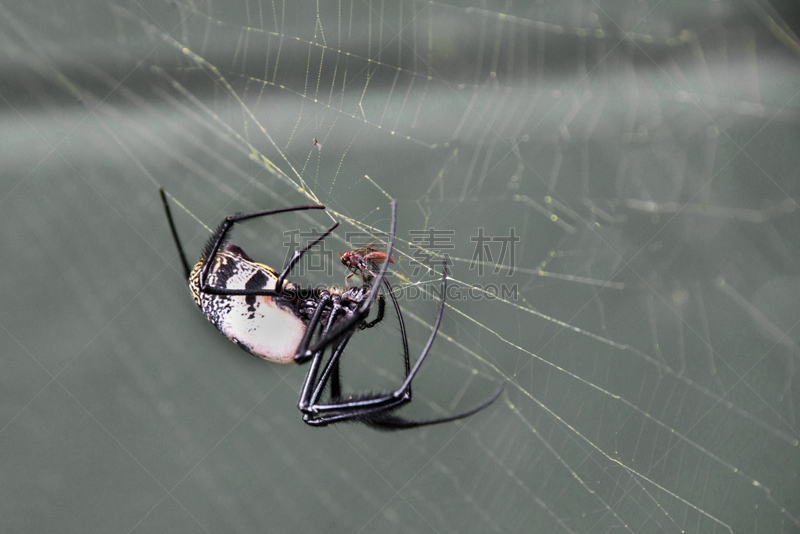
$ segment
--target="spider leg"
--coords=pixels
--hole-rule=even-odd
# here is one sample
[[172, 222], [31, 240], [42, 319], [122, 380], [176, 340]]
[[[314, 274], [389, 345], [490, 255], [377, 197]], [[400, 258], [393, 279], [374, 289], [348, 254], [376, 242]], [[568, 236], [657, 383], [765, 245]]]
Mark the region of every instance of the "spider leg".
[[[464, 418], [474, 414], [491, 405], [503, 391], [506, 384], [502, 384], [491, 397], [478, 406], [460, 414], [435, 419], [419, 421], [408, 420], [394, 415], [388, 409], [372, 414], [366, 414], [364, 423], [377, 428], [388, 430], [405, 429], [448, 422]], [[405, 393], [409, 401], [411, 396], [411, 382], [431, 348], [441, 322], [446, 294], [446, 258], [443, 262], [443, 273], [440, 306], [432, 333], [421, 355], [410, 372], [407, 371], [406, 380], [394, 394], [395, 398]]]
[[[311, 404], [304, 412], [303, 421], [310, 425], [317, 426], [324, 426], [335, 422], [350, 421], [364, 422], [370, 424], [373, 419], [378, 420], [383, 419], [382, 414], [395, 409], [408, 402], [410, 398], [395, 399], [382, 394], [362, 396], [351, 400], [342, 402], [334, 387], [334, 380], [338, 380], [338, 364], [339, 358], [352, 334], [352, 332], [339, 342], [319, 382], [311, 399]], [[327, 382], [331, 375], [332, 386], [331, 390], [332, 400], [339, 400], [338, 404], [316, 404]], [[382, 404], [378, 405], [369, 404], [370, 400], [383, 399]], [[327, 414], [332, 411], [336, 413]]]
[[297, 263], [304, 253], [305, 253], [328, 236], [334, 229], [338, 227], [339, 223], [337, 222], [316, 238], [315, 240], [308, 244], [304, 248], [295, 251], [292, 257], [278, 277], [276, 281], [276, 288], [282, 289], [284, 280], [289, 273], [292, 267]]
[[481, 404], [465, 412], [456, 415], [440, 418], [420, 421], [408, 420], [394, 415], [385, 411], [379, 413], [373, 417], [368, 417], [367, 424], [374, 427], [385, 430], [392, 430], [407, 429], [422, 426], [433, 425], [458, 420], [474, 414], [482, 410], [492, 404], [499, 397], [505, 386], [503, 382], [498, 388], [488, 399]]
[[418, 371], [431, 348], [437, 334], [443, 314], [446, 295], [447, 281], [447, 266], [446, 259], [444, 257], [442, 267], [442, 279], [440, 303], [437, 315], [431, 335], [415, 365], [408, 374], [404, 382], [398, 390], [394, 393], [395, 397], [402, 395], [410, 386], [411, 382]]
[[[309, 401], [310, 406], [314, 407], [319, 399], [326, 384], [329, 380], [331, 384], [330, 396], [333, 400], [341, 397], [341, 386], [339, 358], [349, 340], [355, 332], [354, 330], [343, 338], [336, 347]], [[383, 279], [397, 312], [404, 351], [405, 373], [408, 374], [410, 368], [407, 337], [403, 318], [392, 288], [388, 280]], [[374, 326], [384, 318], [385, 310], [385, 299], [381, 294], [378, 298], [379, 308], [377, 319], [365, 324], [360, 328], [370, 328]], [[307, 422], [312, 420], [307, 416], [303, 419]]]
[[[312, 348], [300, 346], [294, 360], [303, 361], [313, 357], [315, 362], [321, 358], [320, 353], [334, 341], [340, 340], [328, 363], [318, 386], [315, 400], [319, 398], [326, 382], [332, 376], [332, 393], [336, 392], [339, 381], [338, 359], [345, 345], [355, 331], [358, 325], [369, 313], [370, 306], [381, 283], [385, 283], [398, 315], [403, 343], [406, 374], [408, 376], [410, 365], [407, 338], [402, 315], [391, 286], [385, 278], [385, 273], [389, 262], [384, 262], [375, 284], [356, 310], [334, 328], [323, 334]], [[313, 425], [323, 425], [342, 420], [351, 420], [360, 418], [363, 414], [394, 409], [410, 400], [410, 390], [408, 386], [404, 395], [400, 398], [385, 394], [375, 395], [353, 401], [326, 405], [313, 405], [313, 413], [320, 411], [344, 411], [345, 413], [328, 416], [311, 417], [308, 405], [301, 407], [305, 413], [304, 422]], [[396, 201], [392, 201], [392, 218], [386, 255], [391, 256], [396, 225]], [[383, 320], [383, 311], [379, 301], [379, 319]], [[317, 377], [315, 369], [311, 382]], [[377, 324], [378, 320], [367, 324]]]
[[342, 408], [339, 413], [331, 415], [321, 415], [311, 419], [304, 416], [304, 422], [316, 426], [323, 426], [334, 423], [349, 421], [361, 422], [381, 430], [398, 430], [438, 424], [458, 420], [474, 414], [491, 405], [499, 396], [505, 387], [505, 382], [494, 392], [492, 396], [481, 404], [465, 412], [455, 415], [435, 419], [419, 421], [409, 420], [393, 415], [393, 411], [410, 400], [402, 398], [378, 407], [359, 408], [361, 401], [353, 401], [351, 409]]
[[[233, 295], [243, 295], [262, 294], [255, 292], [247, 292], [247, 290], [220, 290], [206, 285], [209, 270], [213, 262], [212, 261], [223, 242], [227, 234], [232, 228], [235, 223], [255, 218], [281, 213], [313, 209], [322, 209], [326, 207], [319, 205], [310, 205], [287, 208], [283, 208], [227, 217], [220, 226], [216, 233], [213, 245], [208, 249], [208, 253], [200, 273], [200, 287], [205, 292]], [[294, 254], [287, 266], [281, 274], [278, 281], [282, 281], [288, 271], [308, 249], [329, 235], [338, 225], [338, 222], [324, 232], [313, 242]], [[275, 287], [282, 288], [281, 284]]]
[[[227, 217], [215, 234], [215, 241], [206, 258], [200, 277], [200, 284], [203, 291], [209, 294], [283, 296], [282, 283], [289, 271], [305, 252], [329, 235], [338, 226], [338, 222], [329, 228], [315, 240], [302, 249], [296, 252], [276, 281], [276, 290], [248, 290], [222, 289], [206, 285], [208, 272], [213, 258], [223, 242], [225, 237], [235, 223], [254, 218], [287, 212], [314, 209], [326, 209], [321, 205], [310, 205], [287, 208], [283, 208]], [[178, 235], [164, 189], [160, 187], [159, 191], [173, 238], [177, 247], [186, 278], [190, 277], [191, 270]]]
[[[224, 241], [225, 237], [235, 223], [254, 218], [281, 213], [314, 209], [326, 209], [321, 205], [308, 205], [295, 207], [263, 211], [247, 214], [227, 217], [215, 234], [214, 242], [205, 258], [204, 264], [200, 274], [200, 285], [203, 292], [211, 294], [230, 295], [251, 295], [276, 296], [285, 296], [286, 292], [282, 288], [283, 280], [291, 268], [306, 251], [326, 237], [337, 227], [338, 223], [330, 227], [314, 241], [299, 251], [297, 251], [277, 280], [281, 284], [276, 284], [277, 290], [252, 290], [224, 289], [206, 285], [208, 273], [213, 258]], [[174, 241], [179, 253], [187, 280], [191, 271], [175, 226], [165, 191], [161, 187], [159, 191]], [[297, 290], [297, 296], [304, 296], [315, 291]]]
[[[414, 421], [395, 416], [391, 412], [411, 400], [411, 382], [431, 348], [441, 322], [446, 294], [446, 259], [443, 263], [442, 294], [441, 301], [432, 333], [421, 355], [412, 369], [408, 370], [408, 356], [405, 335], [403, 335], [406, 352], [406, 378], [402, 385], [395, 392], [387, 394], [369, 394], [349, 401], [313, 406], [315, 413], [322, 412], [322, 414], [312, 419], [304, 417], [304, 421], [309, 424], [322, 426], [343, 421], [357, 421], [380, 429], [389, 430], [405, 429], [421, 426], [437, 424], [457, 420], [472, 415], [488, 406], [497, 399], [504, 388], [504, 384], [488, 399], [478, 406], [460, 414], [437, 419]], [[399, 309], [398, 305], [397, 310], [400, 318]]]
[[[322, 314], [325, 308], [331, 306], [331, 296], [325, 292], [321, 297], [316, 309], [307, 327], [303, 338], [298, 348], [295, 358], [296, 363], [302, 363], [308, 360], [308, 358], [299, 359], [300, 351], [305, 351], [317, 327], [320, 323]], [[308, 399], [310, 398], [313, 385], [316, 380], [316, 376], [321, 363], [322, 352], [318, 352], [313, 355], [312, 361], [307, 372], [301, 391], [298, 408], [305, 412], [308, 405]]]
[[190, 276], [190, 268], [185, 255], [180, 239], [176, 230], [169, 205], [167, 199], [166, 194], [163, 188], [159, 188], [159, 191], [166, 214], [173, 238], [179, 253], [180, 258], [184, 269], [186, 279], [188, 280]]
[[308, 405], [311, 409], [310, 412], [316, 412], [317, 403], [323, 391], [329, 380], [333, 379], [332, 383], [331, 398], [337, 398], [341, 395], [338, 368], [339, 358], [353, 334], [348, 334], [335, 347], [327, 364], [308, 401]]
[[[394, 290], [388, 280], [384, 279], [384, 284], [386, 285], [387, 291], [395, 309], [398, 318], [404, 354], [405, 374], [407, 377], [410, 370], [410, 360], [408, 342], [404, 321], [399, 304], [394, 294]], [[410, 386], [408, 391], [410, 400], [411, 393]]]
[[307, 348], [310, 343], [316, 328], [319, 325], [324, 308], [331, 305], [332, 298], [329, 293], [323, 293], [321, 296], [314, 314], [310, 320], [303, 337], [299, 345], [296, 353], [294, 357], [295, 363], [301, 364], [308, 361], [309, 357], [307, 356], [308, 352]]
[[[404, 382], [397, 390], [391, 393], [366, 396], [354, 401], [318, 406], [317, 411], [349, 411], [351, 420], [375, 411], [381, 411], [385, 412], [410, 400], [410, 388], [411, 382], [431, 348], [441, 322], [443, 314], [447, 282], [446, 259], [443, 263], [442, 297], [432, 333], [421, 355], [411, 370], [407, 370]], [[343, 419], [337, 416], [333, 416], [336, 421]], [[385, 261], [384, 268], [389, 263]], [[310, 350], [316, 352], [314, 348]], [[320, 345], [319, 342], [315, 347]]]
[[[406, 367], [406, 376], [402, 385], [392, 393], [370, 394], [358, 396], [349, 400], [332, 399], [331, 404], [316, 404], [327, 382], [334, 379], [336, 385], [331, 388], [339, 389], [338, 365], [339, 357], [358, 326], [367, 316], [380, 286], [384, 281], [389, 261], [384, 262], [374, 284], [367, 296], [354, 311], [331, 327], [327, 326], [315, 344], [309, 348], [309, 342], [314, 330], [311, 322], [294, 358], [298, 363], [312, 359], [312, 365], [306, 377], [299, 407], [304, 414], [303, 421], [310, 425], [321, 426], [344, 421], [362, 422], [376, 428], [389, 430], [410, 428], [452, 421], [471, 415], [491, 404], [499, 396], [502, 388], [486, 401], [477, 407], [460, 414], [439, 419], [420, 421], [411, 421], [392, 415], [392, 411], [411, 400], [411, 383], [431, 348], [437, 334], [443, 314], [446, 295], [447, 275], [445, 258], [443, 264], [441, 302], [431, 335], [414, 367], [410, 369], [406, 334], [399, 306], [387, 281], [387, 287], [400, 319]], [[337, 343], [319, 381], [315, 384], [324, 350], [333, 343]], [[386, 256], [391, 257], [396, 223], [396, 202], [392, 200], [392, 220]], [[313, 327], [319, 323], [320, 309], [315, 312], [316, 323], [312, 318]], [[331, 316], [327, 325], [333, 324]]]
[[373, 327], [383, 320], [385, 311], [385, 300], [383, 295], [379, 295], [377, 301], [378, 299], [378, 312], [377, 317], [373, 320], [360, 326], [360, 329], [365, 329]]
[[[376, 428], [387, 429], [391, 429], [394, 427], [386, 426], [380, 426], [372, 421], [375, 413], [384, 414], [388, 411], [396, 409], [409, 400], [404, 399], [399, 399], [388, 405], [375, 408], [358, 409], [357, 406], [358, 401], [353, 401], [354, 409], [337, 414], [331, 415], [324, 415], [318, 416], [313, 419], [304, 417], [304, 422], [313, 426], [324, 426], [335, 423], [349, 421], [363, 422]], [[398, 425], [397, 429], [404, 428]]]
[[[385, 420], [386, 414], [382, 419], [378, 414], [384, 414], [399, 407], [411, 400], [411, 389], [409, 385], [406, 397], [392, 401], [384, 405], [362, 409], [358, 408], [358, 402], [352, 403], [354, 407], [349, 412], [332, 415], [322, 415], [314, 418], [304, 417], [304, 421], [308, 424], [318, 426], [323, 426], [337, 422], [348, 421], [362, 421], [370, 424], [375, 420]], [[384, 284], [395, 308], [398, 318], [404, 354], [405, 374], [407, 377], [410, 369], [410, 361], [407, 336], [403, 317], [392, 287], [388, 280], [384, 279]], [[339, 369], [338, 354], [333, 362], [331, 375], [331, 398], [336, 399], [340, 397], [339, 378]], [[369, 324], [376, 324], [378, 319]], [[390, 428], [385, 425], [379, 428]], [[382, 319], [382, 315], [379, 308], [379, 314]], [[397, 425], [398, 429], [404, 427]], [[377, 423], [372, 425], [378, 427]]]
[[[368, 315], [370, 306], [384, 278], [389, 262], [384, 262], [374, 285], [372, 286], [368, 297], [364, 299], [358, 309], [349, 317], [341, 322], [333, 329], [317, 341], [315, 345], [306, 351], [305, 357], [310, 358], [317, 351], [326, 346], [359, 323]], [[392, 217], [386, 255], [389, 257], [392, 251], [396, 224], [396, 201], [392, 199]]]
[[291, 269], [307, 251], [327, 237], [339, 224], [338, 222], [327, 229], [314, 240], [301, 249], [295, 251], [292, 257], [277, 278], [274, 290], [264, 289], [241, 289], [219, 288], [207, 285], [207, 276], [214, 257], [223, 242], [226, 235], [235, 223], [249, 219], [283, 212], [313, 209], [324, 209], [324, 206], [315, 206], [311, 205], [258, 212], [244, 215], [232, 216], [225, 219], [217, 232], [214, 243], [209, 252], [200, 274], [200, 285], [203, 292], [211, 294], [230, 295], [251, 295], [274, 296], [285, 296], [290, 292], [292, 297], [304, 297], [315, 290], [297, 289], [289, 291], [283, 287], [283, 282]]
[[338, 357], [332, 367], [331, 386], [331, 398], [339, 398], [341, 395], [341, 383], [339, 365]]
[[[312, 363], [306, 376], [298, 407], [304, 414], [304, 422], [310, 419], [315, 412], [316, 403], [329, 379], [333, 376], [332, 389], [332, 396], [338, 397], [340, 393], [340, 381], [338, 371], [338, 360], [353, 332], [343, 337], [337, 344], [318, 382], [316, 378], [324, 353], [325, 347], [314, 353]], [[343, 311], [342, 306], [334, 299], [328, 321], [322, 334], [328, 331], [336, 319], [337, 315]], [[315, 318], [319, 321], [319, 314], [315, 313]], [[305, 348], [301, 344], [298, 353]], [[310, 331], [313, 335], [313, 330], [307, 330], [307, 335]]]

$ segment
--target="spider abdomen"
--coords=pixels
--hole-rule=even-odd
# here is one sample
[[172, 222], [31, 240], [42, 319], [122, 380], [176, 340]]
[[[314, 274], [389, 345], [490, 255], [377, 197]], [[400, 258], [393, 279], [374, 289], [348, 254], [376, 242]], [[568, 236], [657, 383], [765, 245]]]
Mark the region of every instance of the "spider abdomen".
[[[225, 336], [245, 350], [258, 357], [276, 363], [294, 363], [294, 356], [306, 330], [306, 324], [299, 316], [292, 303], [283, 298], [260, 295], [222, 295], [199, 291], [199, 274], [205, 261], [204, 257], [194, 268], [189, 279], [190, 287], [196, 302], [204, 314]], [[207, 286], [227, 290], [275, 290], [277, 274], [270, 268], [249, 259], [238, 246], [225, 243], [214, 257], [206, 282]], [[287, 282], [284, 287], [292, 287]]]

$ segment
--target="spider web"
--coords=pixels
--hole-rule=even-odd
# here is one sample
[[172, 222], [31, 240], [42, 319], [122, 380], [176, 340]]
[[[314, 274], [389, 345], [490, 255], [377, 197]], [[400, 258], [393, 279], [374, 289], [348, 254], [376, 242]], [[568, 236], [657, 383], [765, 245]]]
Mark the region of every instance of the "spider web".
[[[7, 529], [85, 531], [87, 524], [108, 530], [415, 532], [800, 532], [796, 375], [800, 286], [797, 270], [799, 40], [772, 4], [764, 3], [598, 3], [276, 2], [207, 0], [57, 7], [46, 17], [32, 8], [0, 8], [2, 47], [11, 76], [4, 79], [5, 143], [10, 157], [2, 190], [3, 244], [27, 268], [1, 270], [8, 301], [0, 321], [7, 370], [0, 433], [9, 451], [0, 519]], [[176, 273], [181, 271], [157, 196], [159, 185], [168, 191], [190, 259], [225, 214], [316, 202], [327, 205], [326, 215], [304, 213], [243, 225], [235, 236], [249, 254], [277, 268], [285, 261], [287, 232], [342, 223], [328, 246], [337, 253], [386, 239], [390, 198], [399, 200], [393, 276], [415, 357], [430, 334], [438, 299], [442, 253], [449, 259], [449, 289], [443, 325], [404, 414], [419, 420], [467, 410], [506, 381], [505, 392], [490, 409], [459, 423], [399, 433], [382, 433], [351, 425], [319, 430], [304, 427], [294, 406], [305, 368], [271, 366], [244, 357], [199, 317]], [[344, 358], [343, 380], [348, 391], [388, 388], [402, 380], [395, 316], [377, 330], [355, 336]], [[342, 284], [343, 268], [294, 274], [304, 284]], [[500, 249], [512, 228], [520, 238], [511, 257]]]

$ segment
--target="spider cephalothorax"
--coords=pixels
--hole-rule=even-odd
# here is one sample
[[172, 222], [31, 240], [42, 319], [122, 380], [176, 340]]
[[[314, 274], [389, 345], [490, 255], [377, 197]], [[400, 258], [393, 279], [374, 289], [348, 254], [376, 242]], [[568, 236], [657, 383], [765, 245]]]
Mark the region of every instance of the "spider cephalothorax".
[[[300, 287], [287, 281], [286, 276], [305, 252], [328, 236], [339, 224], [334, 224], [312, 242], [294, 253], [291, 259], [280, 273], [269, 267], [254, 261], [239, 247], [226, 241], [234, 223], [283, 212], [325, 208], [318, 205], [294, 207], [227, 217], [210, 238], [199, 261], [190, 270], [174, 225], [165, 193], [161, 189], [161, 196], [193, 297], [205, 316], [225, 335], [243, 349], [260, 358], [278, 363], [310, 363], [302, 389], [298, 406], [307, 424], [324, 425], [345, 421], [360, 422], [382, 429], [399, 429], [452, 421], [475, 413], [493, 402], [503, 388], [478, 407], [457, 415], [425, 421], [411, 421], [394, 415], [394, 411], [411, 400], [411, 383], [432, 345], [442, 318], [447, 278], [444, 263], [442, 278], [442, 297], [433, 331], [421, 355], [412, 369], [402, 314], [391, 285], [385, 277], [393, 245], [396, 220], [396, 203], [392, 201], [392, 219], [386, 254], [379, 253], [382, 267], [371, 285], [362, 271], [363, 284], [359, 287], [317, 289]], [[357, 331], [374, 327], [385, 317], [385, 297], [376, 293], [384, 286], [396, 312], [404, 351], [405, 380], [396, 391], [385, 393], [364, 393], [342, 397], [339, 373], [339, 360], [348, 342]], [[378, 311], [375, 319], [367, 321], [372, 305], [377, 301]], [[330, 384], [330, 400], [322, 402], [323, 390]], [[374, 263], [379, 258], [373, 250], [365, 260]], [[325, 352], [330, 352], [328, 359], [323, 363]]]

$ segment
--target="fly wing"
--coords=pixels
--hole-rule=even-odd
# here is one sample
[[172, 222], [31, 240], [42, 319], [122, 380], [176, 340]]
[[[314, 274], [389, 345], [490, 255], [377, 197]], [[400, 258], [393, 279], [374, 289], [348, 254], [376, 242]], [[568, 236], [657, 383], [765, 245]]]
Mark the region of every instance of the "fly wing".
[[377, 246], [374, 242], [370, 242], [366, 244], [351, 252], [354, 254], [366, 258], [366, 256], [378, 250]]

